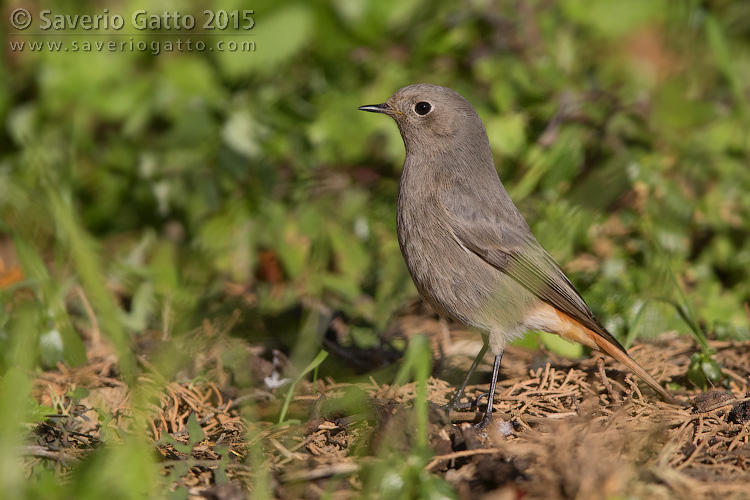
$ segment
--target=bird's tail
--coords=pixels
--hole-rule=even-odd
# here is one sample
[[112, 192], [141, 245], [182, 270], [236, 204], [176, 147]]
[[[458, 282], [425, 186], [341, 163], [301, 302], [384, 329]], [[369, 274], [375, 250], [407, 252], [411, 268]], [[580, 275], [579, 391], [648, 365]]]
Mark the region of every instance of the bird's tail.
[[629, 356], [627, 352], [612, 335], [597, 323], [593, 324], [602, 332], [595, 331], [568, 315], [545, 304], [545, 308], [554, 313], [555, 318], [550, 326], [552, 331], [565, 339], [577, 342], [587, 346], [604, 352], [625, 365], [646, 382], [667, 402], [676, 404], [675, 400], [671, 394], [660, 385], [658, 381]]
[[659, 382], [644, 369], [634, 360], [630, 357], [624, 349], [592, 331], [592, 338], [599, 348], [601, 350], [625, 365], [646, 382], [667, 402], [673, 404], [677, 403], [671, 394], [659, 384]]

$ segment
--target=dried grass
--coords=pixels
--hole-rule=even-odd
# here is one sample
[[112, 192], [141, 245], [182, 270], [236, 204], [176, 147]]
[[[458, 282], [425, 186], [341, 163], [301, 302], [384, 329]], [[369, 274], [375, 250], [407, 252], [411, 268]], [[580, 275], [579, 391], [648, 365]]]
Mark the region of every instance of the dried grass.
[[[644, 498], [748, 498], [750, 490], [750, 343], [711, 342], [717, 358], [730, 376], [729, 391], [682, 391], [676, 395], [683, 407], [660, 402], [621, 365], [599, 356], [574, 362], [551, 354], [509, 349], [504, 360], [496, 401], [496, 425], [480, 436], [469, 423], [478, 417], [478, 411], [452, 412], [450, 421], [436, 407], [431, 410], [430, 440], [436, 456], [426, 468], [450, 481], [462, 498], [492, 498], [599, 499], [630, 496]], [[215, 469], [224, 466], [231, 484], [247, 487], [254, 472], [245, 464], [251, 435], [262, 447], [274, 478], [274, 490], [279, 498], [318, 498], [330, 486], [336, 498], [357, 498], [360, 493], [359, 473], [380, 445], [407, 448], [413, 441], [409, 425], [414, 386], [392, 387], [374, 383], [342, 384], [327, 380], [305, 385], [293, 404], [292, 414], [303, 417], [302, 424], [272, 427], [269, 417], [278, 413], [278, 401], [257, 390], [239, 397], [240, 401], [253, 400], [253, 408], [261, 420], [250, 424], [241, 414], [241, 404], [227, 398], [231, 376], [191, 382], [166, 381], [150, 367], [145, 367], [140, 381], [159, 390], [159, 398], [149, 411], [150, 434], [163, 458], [165, 470], [178, 461], [189, 461], [189, 472], [179, 480], [194, 494], [214, 498], [242, 498], [241, 490], [213, 485]], [[62, 366], [38, 376], [35, 392], [38, 401], [56, 406], [65, 425], [46, 423], [36, 427], [36, 441], [27, 448], [29, 465], [52, 459], [68, 467], [98, 445], [102, 425], [125, 427], [132, 412], [127, 388], [116, 376], [116, 364], [111, 354], [92, 355], [88, 365], [73, 369]], [[639, 344], [630, 351], [634, 358], [659, 379], [683, 383], [693, 345], [687, 337], [663, 336], [656, 343]], [[454, 333], [451, 343], [437, 346], [438, 366], [447, 367], [477, 346], [478, 339], [462, 340]], [[428, 385], [429, 400], [437, 405], [446, 402], [454, 386], [441, 378], [431, 378]], [[352, 410], [332, 405], [353, 387], [362, 394], [363, 408]], [[193, 414], [206, 436], [199, 445], [189, 440], [189, 420]], [[66, 402], [65, 394], [75, 387], [86, 387], [90, 392], [83, 400]], [[181, 452], [163, 439], [167, 434], [177, 443], [191, 444], [190, 454]], [[93, 406], [113, 416], [107, 424], [98, 419]], [[470, 386], [467, 395], [477, 397], [488, 385]], [[489, 364], [479, 365], [486, 382]], [[437, 327], [438, 343], [447, 339]], [[259, 358], [256, 367], [271, 364]], [[263, 350], [249, 349], [256, 357]]]

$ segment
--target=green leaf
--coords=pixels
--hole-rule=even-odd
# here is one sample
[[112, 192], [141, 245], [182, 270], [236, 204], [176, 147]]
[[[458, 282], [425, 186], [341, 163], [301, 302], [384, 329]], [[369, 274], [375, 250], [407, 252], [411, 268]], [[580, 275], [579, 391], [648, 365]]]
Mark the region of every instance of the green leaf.
[[86, 397], [90, 394], [89, 390], [83, 387], [78, 387], [74, 390], [68, 392], [68, 396], [72, 399], [76, 401], [80, 401], [82, 399]]
[[526, 134], [527, 118], [525, 114], [521, 113], [507, 113], [500, 115], [494, 115], [486, 119], [485, 123], [491, 147], [501, 158], [504, 156], [514, 156], [521, 152], [526, 144]]
[[235, 50], [214, 51], [213, 54], [224, 74], [233, 79], [256, 72], [274, 72], [278, 66], [288, 61], [306, 47], [311, 38], [314, 28], [314, 18], [310, 9], [303, 3], [294, 3], [279, 8], [270, 12], [259, 13], [254, 18], [256, 22], [253, 28], [236, 37], [226, 37], [225, 43], [233, 41], [239, 44], [246, 42], [254, 42], [256, 49], [252, 51]]
[[703, 390], [720, 385], [721, 382], [724, 377], [721, 367], [711, 356], [704, 353], [694, 353], [690, 358], [690, 362], [687, 374], [690, 381]]
[[196, 445], [207, 439], [204, 431], [197, 419], [197, 418], [194, 412], [191, 412], [188, 418], [187, 428], [189, 435], [189, 443], [191, 447]]
[[172, 445], [178, 452], [188, 455], [188, 456], [192, 454], [193, 444], [185, 444], [178, 441], [171, 435], [163, 432], [159, 442], [164, 443]]

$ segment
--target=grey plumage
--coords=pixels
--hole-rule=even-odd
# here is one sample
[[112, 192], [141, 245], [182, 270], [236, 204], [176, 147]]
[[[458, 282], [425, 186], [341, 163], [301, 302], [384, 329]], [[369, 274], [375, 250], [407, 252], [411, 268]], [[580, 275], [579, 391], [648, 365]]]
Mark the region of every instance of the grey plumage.
[[486, 333], [491, 350], [498, 358], [509, 341], [533, 329], [547, 331], [604, 351], [628, 365], [666, 398], [672, 398], [659, 384], [629, 357], [624, 349], [598, 321], [556, 262], [539, 244], [504, 188], [495, 168], [487, 135], [479, 115], [461, 95], [450, 89], [433, 85], [419, 84], [402, 88], [381, 105], [363, 106], [361, 110], [387, 114], [396, 121], [405, 144], [406, 155], [398, 193], [397, 228], [399, 243], [410, 273], [419, 292], [439, 313]]

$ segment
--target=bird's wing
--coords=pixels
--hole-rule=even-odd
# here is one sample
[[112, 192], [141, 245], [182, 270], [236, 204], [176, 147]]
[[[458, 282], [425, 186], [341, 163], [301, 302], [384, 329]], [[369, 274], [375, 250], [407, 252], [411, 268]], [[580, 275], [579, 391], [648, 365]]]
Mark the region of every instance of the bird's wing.
[[[596, 319], [579, 293], [552, 257], [541, 246], [533, 236], [525, 222], [515, 220], [515, 224], [509, 223], [504, 226], [523, 224], [521, 227], [504, 227], [490, 214], [480, 213], [476, 207], [469, 207], [462, 201], [452, 196], [443, 198], [443, 203], [448, 215], [450, 227], [457, 241], [467, 249], [481, 258], [489, 264], [513, 279], [541, 300], [574, 319], [586, 327], [605, 338], [623, 351], [626, 351], [619, 343]], [[512, 207], [513, 215], [520, 218]]]

